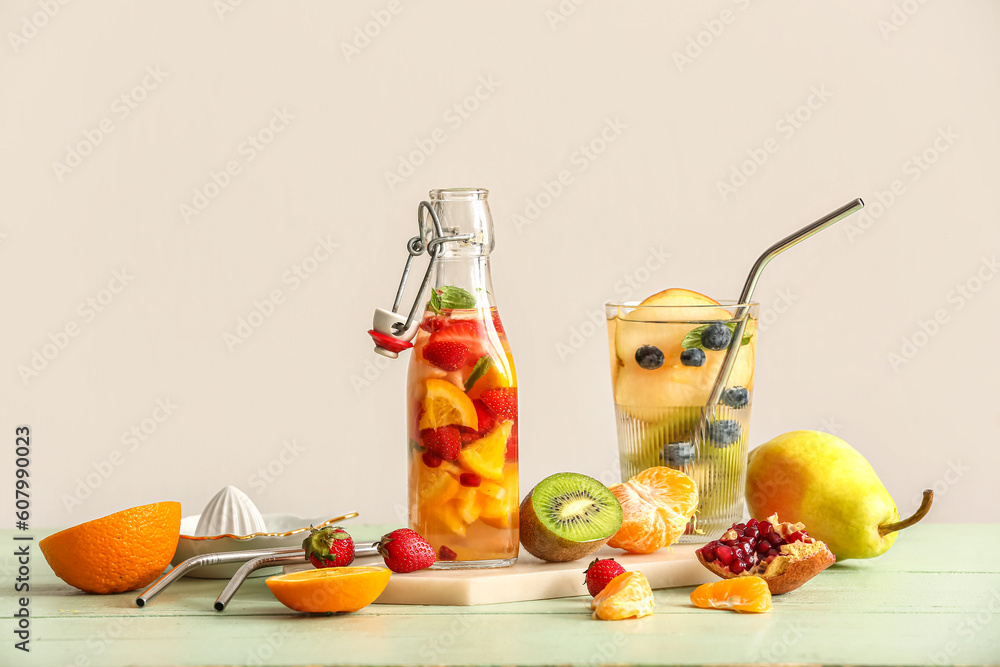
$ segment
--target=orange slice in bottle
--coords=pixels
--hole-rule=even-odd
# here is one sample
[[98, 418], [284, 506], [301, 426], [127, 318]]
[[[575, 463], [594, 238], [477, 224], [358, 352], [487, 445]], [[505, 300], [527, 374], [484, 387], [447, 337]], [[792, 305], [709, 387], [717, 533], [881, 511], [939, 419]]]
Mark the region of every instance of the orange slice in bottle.
[[423, 403], [424, 411], [417, 427], [421, 430], [451, 425], [462, 426], [478, 431], [478, 418], [475, 407], [470, 398], [457, 386], [445, 380], [430, 378], [425, 381], [426, 394]]
[[460, 489], [460, 484], [457, 478], [441, 468], [429, 468], [421, 464], [418, 475], [417, 492], [418, 501], [422, 507], [433, 507], [441, 505], [454, 498]]
[[733, 610], [739, 612], [766, 612], [772, 608], [772, 597], [766, 581], [756, 576], [743, 576], [701, 585], [694, 590], [690, 596], [691, 601], [696, 607], [705, 608]]
[[492, 482], [484, 481], [479, 488], [481, 495], [485, 496], [485, 502], [479, 518], [484, 523], [493, 527], [506, 529], [510, 527], [513, 518], [515, 527], [519, 509], [518, 486], [518, 477], [515, 465], [508, 465], [504, 472], [504, 478], [502, 486]]
[[483, 437], [475, 441], [460, 451], [458, 458], [461, 465], [468, 470], [478, 474], [484, 479], [497, 481], [502, 480], [506, 458], [506, 444], [514, 423], [511, 419], [498, 424]]

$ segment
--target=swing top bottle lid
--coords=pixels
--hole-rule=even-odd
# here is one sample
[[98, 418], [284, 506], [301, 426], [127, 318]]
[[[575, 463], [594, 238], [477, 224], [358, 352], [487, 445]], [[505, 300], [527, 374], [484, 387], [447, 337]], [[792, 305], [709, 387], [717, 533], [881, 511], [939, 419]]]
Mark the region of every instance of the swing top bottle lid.
[[[492, 217], [487, 199], [488, 190], [483, 188], [448, 188], [431, 190], [429, 194], [431, 205], [438, 217], [445, 235], [456, 235], [473, 234], [472, 240], [456, 243], [449, 243], [442, 245], [439, 257], [443, 259], [487, 255], [493, 250], [495, 243]], [[434, 233], [432, 221], [427, 215], [421, 230], [425, 243], [430, 241]]]

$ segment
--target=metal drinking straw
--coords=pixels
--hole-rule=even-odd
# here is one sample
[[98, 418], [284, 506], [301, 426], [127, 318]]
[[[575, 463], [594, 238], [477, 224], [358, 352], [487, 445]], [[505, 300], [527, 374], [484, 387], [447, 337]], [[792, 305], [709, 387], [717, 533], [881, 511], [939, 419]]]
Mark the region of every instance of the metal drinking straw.
[[857, 198], [775, 243], [760, 255], [749, 273], [738, 301], [739, 305], [734, 316], [737, 324], [719, 372], [701, 416], [698, 432], [701, 440], [705, 439], [707, 426], [726, 386], [737, 356], [749, 317], [749, 304], [759, 278], [765, 266], [776, 256], [804, 240], [863, 208], [864, 204], [861, 198]]
[[[259, 568], [291, 564], [306, 563], [305, 550], [296, 547], [264, 549], [213, 553], [194, 556], [182, 562], [161, 577], [138, 596], [135, 601], [138, 607], [143, 607], [171, 584], [191, 570], [205, 566], [246, 561], [231, 578], [214, 604], [215, 610], [222, 611], [251, 573]], [[377, 543], [356, 545], [355, 558], [377, 555]]]

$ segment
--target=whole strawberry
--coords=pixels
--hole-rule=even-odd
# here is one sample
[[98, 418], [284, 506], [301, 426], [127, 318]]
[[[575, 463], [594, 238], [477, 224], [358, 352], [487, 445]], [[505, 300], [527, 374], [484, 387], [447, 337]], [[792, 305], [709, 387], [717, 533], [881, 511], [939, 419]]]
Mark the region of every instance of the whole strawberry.
[[585, 571], [586, 578], [585, 582], [591, 595], [596, 596], [606, 587], [609, 582], [617, 576], [625, 572], [624, 567], [612, 558], [602, 560], [598, 559], [593, 560]]
[[426, 540], [413, 530], [403, 528], [395, 530], [383, 536], [380, 541], [377, 548], [389, 569], [397, 573], [405, 573], [427, 568], [434, 564], [437, 559], [434, 549]]
[[303, 541], [303, 548], [309, 561], [317, 568], [336, 567], [341, 567], [349, 565], [354, 561], [355, 555], [354, 543], [350, 535], [340, 527], [333, 527], [327, 526], [320, 529], [311, 528], [310, 536]]

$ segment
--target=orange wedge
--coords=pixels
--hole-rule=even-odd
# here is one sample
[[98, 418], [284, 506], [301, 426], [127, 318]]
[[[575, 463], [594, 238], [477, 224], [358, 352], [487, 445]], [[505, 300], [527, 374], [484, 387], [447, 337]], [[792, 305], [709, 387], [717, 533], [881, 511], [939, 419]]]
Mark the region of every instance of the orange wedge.
[[458, 459], [463, 467], [478, 474], [484, 479], [498, 481], [503, 479], [503, 471], [506, 458], [506, 444], [514, 423], [513, 421], [504, 421], [493, 428], [486, 435], [470, 444], [459, 452]]
[[282, 604], [296, 611], [313, 613], [336, 612], [354, 612], [370, 604], [380, 595], [387, 585], [391, 574], [387, 568], [364, 566], [360, 567], [335, 567], [309, 570], [269, 577], [265, 582], [272, 593]]
[[424, 411], [417, 426], [421, 430], [451, 425], [464, 426], [478, 431], [478, 418], [475, 407], [470, 398], [457, 386], [445, 380], [430, 378], [425, 381], [426, 394], [423, 403]]

